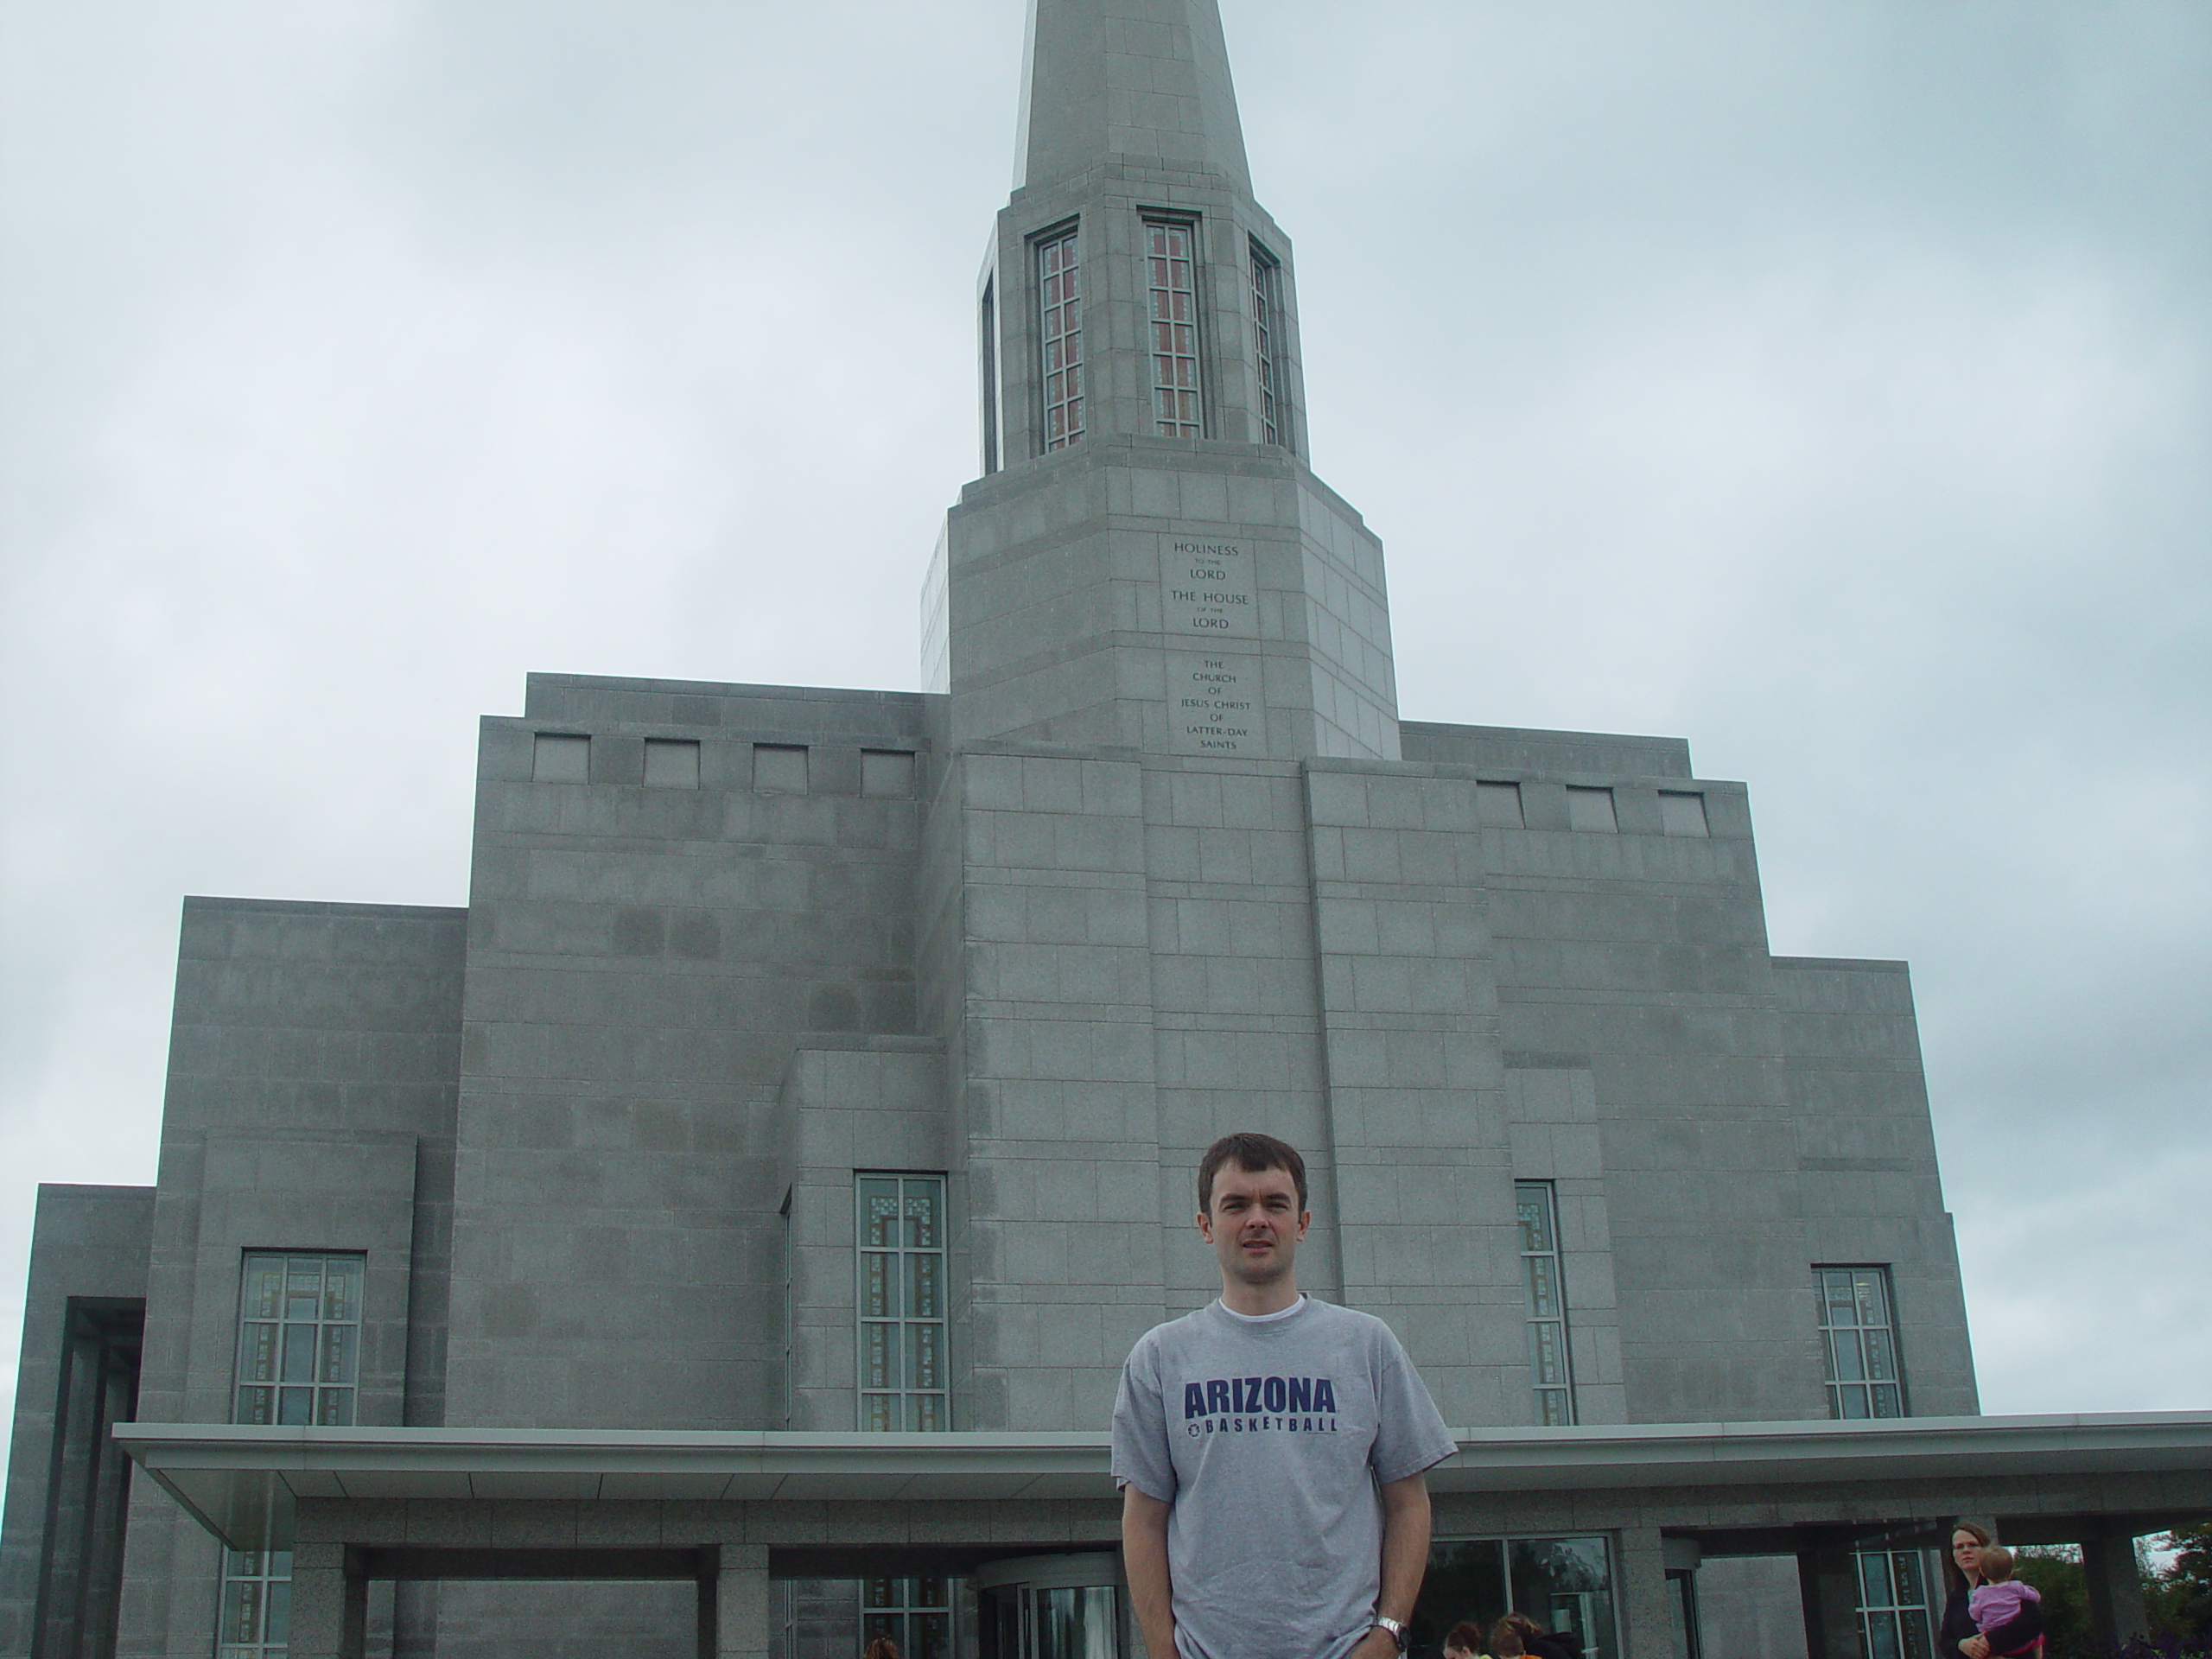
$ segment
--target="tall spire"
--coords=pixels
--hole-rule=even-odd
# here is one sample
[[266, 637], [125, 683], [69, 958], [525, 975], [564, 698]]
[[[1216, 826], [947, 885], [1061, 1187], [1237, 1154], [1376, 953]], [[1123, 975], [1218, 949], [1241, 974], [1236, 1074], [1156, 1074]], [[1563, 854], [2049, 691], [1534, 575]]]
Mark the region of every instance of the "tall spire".
[[925, 684], [946, 694], [950, 745], [1005, 742], [1103, 747], [1159, 756], [1284, 763], [1317, 757], [1396, 760], [1401, 753], [1382, 547], [1370, 531], [1307, 469], [1294, 265], [1288, 239], [1252, 196], [1217, 0], [1031, 0], [1018, 181], [997, 221], [977, 289], [983, 472], [950, 512], [924, 597]]
[[1178, 170], [1214, 173], [1249, 194], [1249, 175], [1217, 0], [1031, 0], [1014, 187], [1044, 188], [1064, 182], [1105, 160], [1120, 159]]

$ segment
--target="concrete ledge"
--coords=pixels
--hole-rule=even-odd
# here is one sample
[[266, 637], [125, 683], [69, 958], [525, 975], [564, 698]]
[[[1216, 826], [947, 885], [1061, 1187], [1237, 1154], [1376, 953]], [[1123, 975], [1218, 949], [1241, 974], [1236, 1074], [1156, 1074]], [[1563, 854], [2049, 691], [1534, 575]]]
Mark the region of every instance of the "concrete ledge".
[[[208, 1530], [232, 1541], [286, 1535], [298, 1499], [863, 1503], [1112, 1500], [1108, 1436], [1096, 1433], [904, 1434], [295, 1427], [145, 1424], [118, 1425], [115, 1440]], [[1437, 1493], [1637, 1490], [1646, 1493], [1765, 1484], [1859, 1488], [1912, 1481], [2212, 1473], [2212, 1413], [1929, 1418], [1895, 1421], [1728, 1423], [1458, 1431], [1459, 1450], [1429, 1473]]]

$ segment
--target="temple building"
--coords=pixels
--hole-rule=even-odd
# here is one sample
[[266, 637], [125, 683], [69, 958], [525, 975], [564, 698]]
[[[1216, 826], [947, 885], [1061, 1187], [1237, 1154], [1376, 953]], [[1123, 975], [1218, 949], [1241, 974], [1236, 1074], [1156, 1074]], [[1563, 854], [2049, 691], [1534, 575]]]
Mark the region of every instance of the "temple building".
[[977, 291], [982, 463], [949, 512], [925, 582], [917, 692], [531, 676], [520, 713], [483, 720], [467, 907], [186, 899], [156, 1185], [41, 1191], [0, 1556], [0, 1657], [607, 1655], [845, 1659], [880, 1631], [912, 1659], [1135, 1659], [1104, 1440], [1119, 1363], [1138, 1334], [1215, 1294], [1214, 1262], [1192, 1231], [1198, 1156], [1222, 1132], [1260, 1128], [1305, 1149], [1316, 1184], [1302, 1281], [1393, 1326], [1461, 1443], [1433, 1473], [1437, 1535], [1414, 1659], [1456, 1621], [1518, 1609], [1580, 1632], [1591, 1659], [1901, 1659], [1930, 1653], [1934, 1548], [1958, 1516], [2084, 1548], [2101, 1630], [2140, 1628], [2131, 1537], [2212, 1513], [2212, 1416], [1982, 1419], [1904, 964], [1771, 955], [1745, 785], [1700, 775], [1682, 740], [1440, 723], [1401, 715], [1382, 545], [1310, 466], [1294, 246], [1254, 197], [1215, 0], [1033, 0], [1016, 186], [990, 237]]

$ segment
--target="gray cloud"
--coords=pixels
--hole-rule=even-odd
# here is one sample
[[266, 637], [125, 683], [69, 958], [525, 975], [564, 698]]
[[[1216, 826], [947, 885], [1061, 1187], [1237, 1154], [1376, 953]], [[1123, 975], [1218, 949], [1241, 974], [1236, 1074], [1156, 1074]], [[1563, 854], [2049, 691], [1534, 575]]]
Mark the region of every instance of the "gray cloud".
[[[1990, 1409], [2201, 1407], [2212, 1357], [2212, 847], [2211, 326], [2212, 13], [2177, 3], [1750, 6], [1225, 0], [1257, 184], [1297, 242], [1317, 467], [1368, 514], [1389, 546], [1404, 706], [1416, 717], [1687, 734], [1707, 773], [1751, 781], [1777, 950], [1910, 957]], [[150, 1178], [178, 896], [188, 891], [440, 903], [464, 901], [474, 715], [516, 709], [530, 668], [873, 686], [915, 683], [914, 594], [940, 511], [975, 466], [969, 297], [1007, 175], [1021, 28], [1018, 0], [823, 7], [477, 4], [16, 8], [0, 11], [0, 1298], [15, 1294], [35, 1180]]]

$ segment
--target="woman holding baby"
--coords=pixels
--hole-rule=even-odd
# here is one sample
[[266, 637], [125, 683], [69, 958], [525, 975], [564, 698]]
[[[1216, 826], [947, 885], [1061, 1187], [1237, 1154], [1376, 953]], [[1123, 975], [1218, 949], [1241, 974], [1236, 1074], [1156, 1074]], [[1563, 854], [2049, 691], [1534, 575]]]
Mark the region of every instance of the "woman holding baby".
[[1960, 1522], [1953, 1529], [1946, 1575], [1949, 1588], [1941, 1630], [1938, 1659], [2000, 1659], [2041, 1650], [2044, 1624], [2037, 1592], [2014, 1579], [2012, 1553], [1994, 1545], [1988, 1531], [1974, 1522]]

